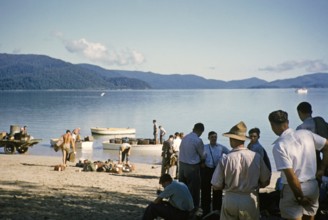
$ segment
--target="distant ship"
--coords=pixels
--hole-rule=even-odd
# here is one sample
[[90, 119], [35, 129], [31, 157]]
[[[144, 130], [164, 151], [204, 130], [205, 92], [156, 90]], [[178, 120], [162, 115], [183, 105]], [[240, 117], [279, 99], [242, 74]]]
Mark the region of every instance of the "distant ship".
[[296, 92], [299, 94], [307, 94], [308, 93], [308, 89], [304, 88], [300, 88], [296, 89]]
[[105, 92], [103, 92], [103, 94], [102, 92], [100, 96], [104, 96], [105, 94]]

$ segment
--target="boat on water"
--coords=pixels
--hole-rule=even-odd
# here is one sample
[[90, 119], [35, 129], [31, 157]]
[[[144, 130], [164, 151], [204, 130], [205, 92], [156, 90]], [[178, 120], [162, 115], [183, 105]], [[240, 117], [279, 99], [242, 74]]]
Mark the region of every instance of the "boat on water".
[[300, 88], [296, 89], [296, 92], [299, 94], [307, 94], [308, 93], [308, 89], [304, 88]]
[[[75, 143], [75, 147], [79, 149], [83, 149], [88, 150], [93, 149], [93, 141], [85, 141], [79, 140], [81, 141], [76, 141]], [[50, 144], [52, 147], [61, 139], [57, 138], [51, 138], [50, 140]]]
[[74, 144], [76, 144], [76, 148], [81, 149], [88, 150], [92, 150], [93, 148], [93, 141], [78, 141]]
[[103, 148], [105, 150], [119, 150], [120, 146], [124, 143], [128, 143], [131, 145], [132, 149], [133, 150], [152, 151], [156, 151], [160, 152], [162, 149], [162, 144], [157, 143], [156, 145], [153, 140], [149, 139], [141, 139], [129, 138], [126, 137], [122, 138], [116, 138], [107, 140], [102, 142]]
[[[161, 150], [162, 152], [162, 145], [160, 144], [149, 144], [145, 145], [141, 144], [131, 144], [132, 150], [150, 151], [158, 151], [160, 155]], [[119, 150], [119, 149], [122, 144], [114, 143], [109, 142], [111, 141], [105, 141], [101, 143], [103, 144], [102, 145], [104, 150]]]
[[130, 134], [134, 134], [136, 133], [136, 129], [134, 128], [105, 128], [97, 127], [93, 127], [91, 128], [91, 132], [92, 134], [109, 135], [119, 135]]

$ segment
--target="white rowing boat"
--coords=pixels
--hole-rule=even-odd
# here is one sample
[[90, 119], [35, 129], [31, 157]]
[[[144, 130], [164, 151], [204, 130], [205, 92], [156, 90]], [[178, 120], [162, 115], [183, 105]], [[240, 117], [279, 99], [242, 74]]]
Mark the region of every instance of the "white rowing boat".
[[109, 135], [119, 135], [130, 134], [134, 134], [136, 133], [136, 129], [134, 128], [107, 128], [93, 127], [91, 128], [91, 132], [92, 134]]
[[[84, 149], [89, 150], [93, 148], [93, 141], [76, 141], [75, 144], [76, 148], [80, 149]], [[53, 147], [59, 140], [59, 138], [54, 138], [50, 139], [50, 145]]]
[[88, 150], [92, 150], [93, 148], [93, 141], [78, 141], [74, 144], [76, 144], [76, 148], [81, 149]]
[[[133, 144], [131, 146], [133, 151], [134, 150], [151, 151], [158, 151], [160, 155], [160, 153], [162, 150], [162, 144], [149, 144], [145, 145]], [[109, 141], [104, 141], [103, 143], [102, 141], [103, 149], [106, 150], [119, 150], [119, 147], [123, 144], [112, 143]]]

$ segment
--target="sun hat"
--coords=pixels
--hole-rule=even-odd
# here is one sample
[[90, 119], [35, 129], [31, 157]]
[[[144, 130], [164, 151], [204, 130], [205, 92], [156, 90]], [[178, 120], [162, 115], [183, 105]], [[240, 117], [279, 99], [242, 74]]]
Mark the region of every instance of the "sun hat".
[[231, 128], [229, 132], [223, 133], [223, 136], [228, 137], [233, 139], [245, 141], [245, 140], [249, 138], [246, 135], [247, 128], [244, 122], [242, 121], [240, 122]]

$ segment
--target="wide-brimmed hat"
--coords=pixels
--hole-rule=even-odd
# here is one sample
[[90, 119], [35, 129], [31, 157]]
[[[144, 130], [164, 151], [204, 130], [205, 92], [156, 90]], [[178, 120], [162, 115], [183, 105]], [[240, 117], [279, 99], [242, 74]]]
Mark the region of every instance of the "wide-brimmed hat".
[[249, 138], [246, 135], [247, 128], [244, 122], [242, 121], [240, 122], [231, 128], [229, 132], [224, 133], [223, 136], [228, 137], [233, 139], [245, 141], [245, 140]]

